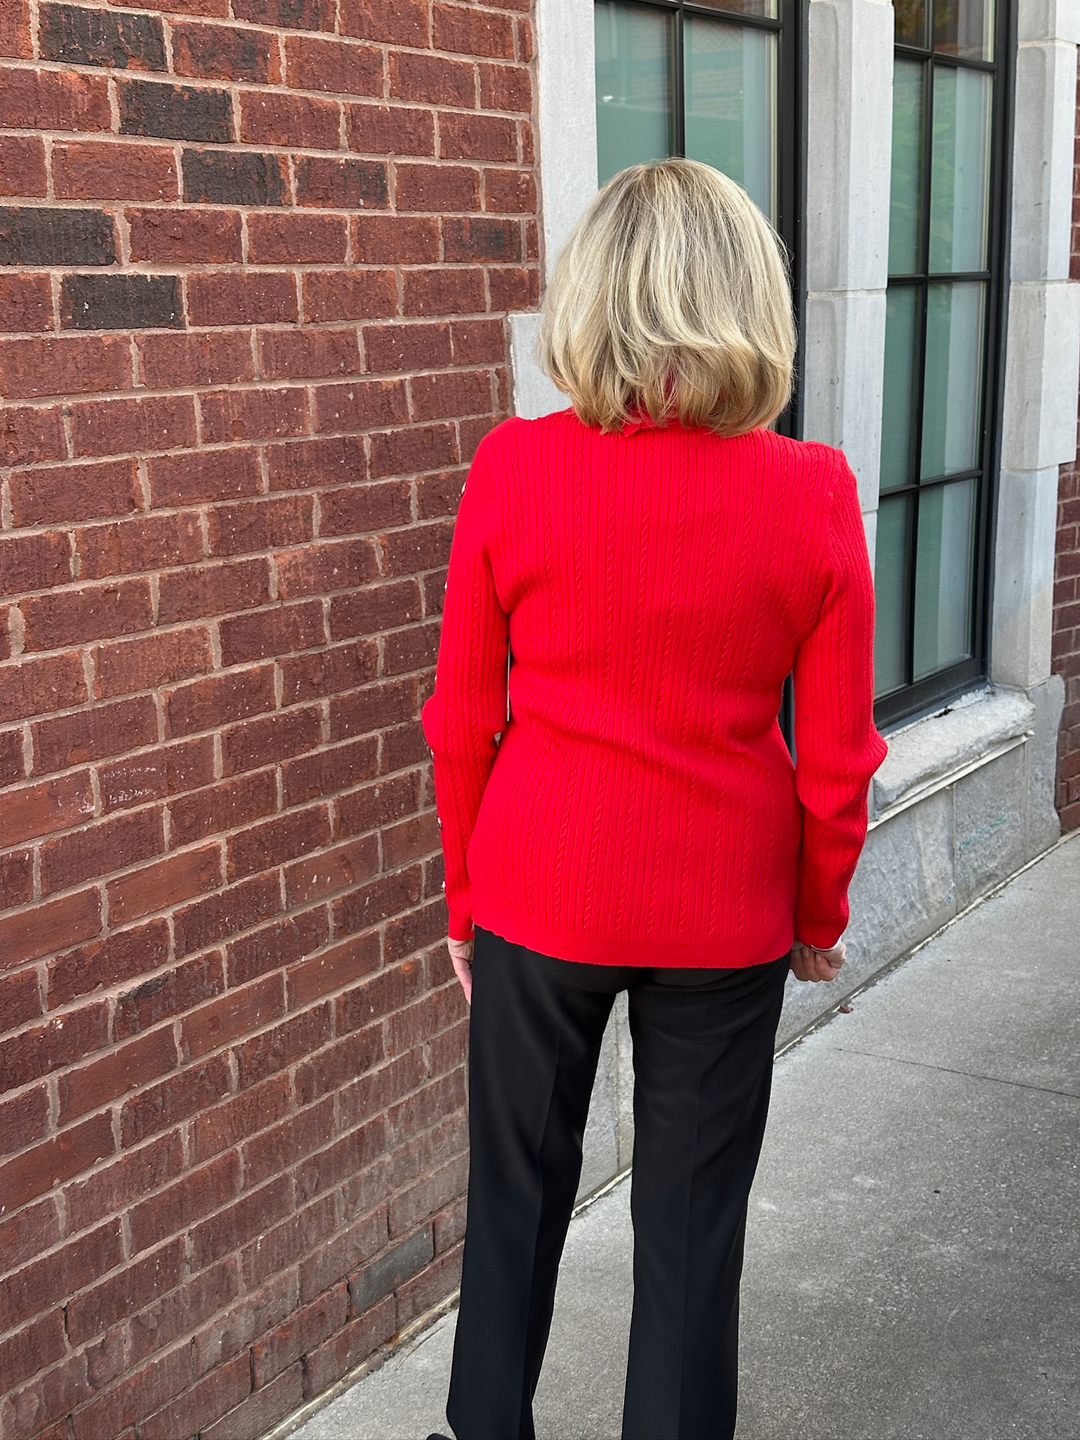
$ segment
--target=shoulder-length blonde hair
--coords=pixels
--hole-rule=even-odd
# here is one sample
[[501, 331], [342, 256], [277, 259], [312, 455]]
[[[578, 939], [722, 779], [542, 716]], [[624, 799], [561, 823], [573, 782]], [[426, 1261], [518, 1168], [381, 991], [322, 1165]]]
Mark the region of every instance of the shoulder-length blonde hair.
[[580, 420], [612, 432], [643, 411], [656, 423], [710, 428], [722, 435], [736, 435], [772, 421], [786, 405], [791, 391], [795, 338], [787, 271], [778, 236], [741, 187], [714, 168], [682, 158], [628, 167], [607, 182], [578, 221], [558, 261], [545, 297], [539, 358], [557, 386], [567, 393]]

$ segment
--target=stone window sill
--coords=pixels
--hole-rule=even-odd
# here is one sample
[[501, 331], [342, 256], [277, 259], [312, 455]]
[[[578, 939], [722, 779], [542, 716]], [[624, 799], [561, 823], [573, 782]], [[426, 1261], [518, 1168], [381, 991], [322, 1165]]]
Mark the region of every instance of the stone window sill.
[[1035, 708], [1022, 691], [991, 688], [970, 693], [952, 702], [944, 711], [920, 719], [888, 735], [889, 754], [872, 781], [870, 800], [870, 828], [874, 827], [1025, 742], [1033, 730]]

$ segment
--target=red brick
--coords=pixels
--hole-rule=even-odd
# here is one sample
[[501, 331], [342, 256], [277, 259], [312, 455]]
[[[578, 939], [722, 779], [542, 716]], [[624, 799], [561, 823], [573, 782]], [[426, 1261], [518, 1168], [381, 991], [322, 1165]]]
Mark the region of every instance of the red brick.
[[29, 535], [0, 540], [0, 594], [20, 594], [70, 582], [72, 575], [70, 548], [67, 536], [61, 533]]
[[[289, 906], [298, 905], [349, 888], [376, 873], [379, 865], [377, 836], [365, 836], [291, 865], [286, 870], [286, 891]], [[374, 772], [375, 750], [369, 740], [351, 743], [323, 753], [327, 758], [337, 760], [339, 768], [334, 770], [324, 763], [322, 775], [305, 775], [301, 798], [308, 799], [330, 794], [359, 778], [369, 778]], [[323, 755], [313, 758], [313, 763], [323, 761]], [[287, 784], [294, 778], [290, 774]]]
[[156, 1356], [112, 1388], [96, 1394], [90, 1404], [80, 1407], [72, 1418], [75, 1440], [99, 1440], [103, 1436], [117, 1436], [124, 1440], [134, 1433], [127, 1428], [183, 1390], [191, 1378], [191, 1346], [183, 1345]]
[[347, 222], [344, 217], [316, 214], [299, 213], [281, 215], [257, 214], [250, 217], [248, 224], [250, 262], [258, 264], [343, 264], [348, 256]]
[[239, 1088], [244, 1089], [291, 1065], [326, 1044], [332, 1033], [331, 1007], [324, 1004], [298, 1014], [275, 1027], [246, 1041], [235, 1048]]
[[226, 665], [233, 665], [314, 647], [325, 643], [326, 638], [321, 601], [311, 600], [292, 605], [277, 606], [271, 609], [255, 611], [223, 620], [220, 625], [222, 661]]
[[182, 1012], [221, 991], [224, 984], [221, 955], [215, 951], [156, 975], [117, 998], [113, 1032], [118, 1039], [142, 1032], [160, 1020]]
[[0, 126], [16, 129], [35, 129], [53, 131], [107, 131], [112, 129], [107, 78], [68, 72], [5, 67], [0, 73]]
[[390, 94], [395, 98], [427, 104], [472, 108], [476, 105], [476, 72], [472, 63], [404, 51], [390, 54]]
[[167, 959], [169, 947], [168, 928], [162, 920], [150, 925], [109, 937], [65, 954], [49, 963], [47, 975], [49, 1009], [62, 1006], [103, 987], [110, 987], [155, 969]]
[[132, 459], [93, 464], [70, 465], [18, 472], [12, 475], [10, 483], [13, 521], [16, 526], [42, 525], [60, 521], [85, 519], [124, 514], [138, 508], [140, 495], [135, 463]]
[[265, 1082], [197, 1115], [192, 1124], [192, 1151], [194, 1159], [199, 1162], [235, 1145], [281, 1119], [291, 1109], [291, 1081], [287, 1075], [275, 1075]]
[[[67, 1130], [23, 1153], [0, 1168], [0, 1182], [6, 1210], [15, 1210], [71, 1177], [80, 1173], [114, 1151], [111, 1120], [106, 1113]], [[66, 1052], [53, 1042], [49, 1047], [57, 1065], [64, 1063], [62, 1055], [70, 1052], [71, 1034]], [[70, 1032], [82, 1030], [79, 1011], [67, 1018]], [[47, 1041], [43, 1032], [38, 1030], [39, 1042], [45, 1048]], [[19, 1042], [9, 1039], [5, 1045], [14, 1046]], [[81, 1038], [86, 1044], [90, 1036], [84, 1033]], [[5, 1307], [0, 1298], [0, 1314]]]
[[152, 499], [155, 505], [169, 506], [224, 499], [257, 493], [261, 484], [256, 452], [251, 449], [231, 448], [155, 456], [148, 461], [148, 469]]
[[8, 399], [126, 389], [131, 383], [131, 361], [129, 341], [121, 336], [63, 337], [0, 341], [0, 391]]
[[483, 65], [479, 66], [481, 106], [485, 109], [507, 111], [530, 115], [532, 108], [532, 88], [529, 70], [523, 66], [497, 65]]
[[121, 1109], [120, 1124], [123, 1147], [129, 1148], [151, 1135], [172, 1126], [205, 1108], [228, 1093], [231, 1087], [228, 1064], [224, 1057], [216, 1057], [199, 1064], [186, 1067], [159, 1084], [144, 1090], [127, 1101]]
[[304, 496], [287, 496], [216, 507], [209, 512], [209, 534], [210, 550], [213, 555], [230, 555], [266, 550], [301, 542], [310, 538], [313, 532], [313, 508], [311, 499]]
[[437, 376], [416, 376], [409, 382], [414, 419], [425, 420], [491, 413], [493, 401], [490, 371], [459, 371]]
[[165, 703], [168, 732], [173, 737], [203, 731], [274, 708], [273, 670], [264, 666], [205, 678], [166, 692]]
[[439, 154], [442, 159], [471, 159], [489, 162], [515, 162], [518, 157], [517, 135], [515, 122], [501, 117], [485, 115], [444, 114], [440, 117], [439, 136]]
[[313, 428], [317, 431], [358, 431], [408, 422], [409, 415], [405, 384], [399, 380], [353, 381], [343, 384], [320, 386], [315, 389], [316, 414]]
[[[0, 1013], [4, 1030], [15, 1030], [27, 1022], [40, 1018], [42, 1009], [37, 969], [29, 968], [14, 974], [0, 974]], [[30, 897], [18, 896], [14, 904], [24, 903]], [[29, 875], [32, 883], [32, 868]]]
[[174, 906], [197, 895], [216, 889], [222, 882], [219, 846], [214, 845], [172, 856], [109, 884], [107, 888], [111, 924], [118, 925]]
[[343, 41], [323, 40], [308, 36], [295, 36], [286, 39], [286, 73], [288, 85], [295, 88], [353, 95], [378, 96], [383, 92], [383, 53], [374, 47]]
[[[379, 964], [379, 942], [377, 934], [350, 938], [326, 951], [290, 968], [287, 974], [289, 1008], [294, 1009], [302, 1007], [355, 983], [362, 976], [376, 969]], [[346, 862], [342, 853], [345, 849], [356, 851], [363, 842], [355, 842], [351, 847], [342, 847], [338, 854], [337, 866], [339, 875], [348, 869], [358, 880], [364, 878], [363, 869], [351, 862]]]
[[[195, 1266], [205, 1265], [235, 1249], [286, 1215], [291, 1208], [292, 1194], [291, 1179], [283, 1176], [244, 1196], [216, 1215], [194, 1227], [190, 1234]], [[243, 1355], [243, 1363], [248, 1365], [248, 1356]], [[166, 1434], [162, 1440], [172, 1440]]]
[[391, 1339], [397, 1328], [395, 1299], [392, 1294], [357, 1319], [352, 1321], [305, 1357], [305, 1369], [309, 1391], [312, 1396], [317, 1396], [357, 1366], [382, 1345]]
[[[416, 485], [417, 517], [424, 520], [456, 515], [463, 487], [464, 473], [458, 469], [436, 473], [419, 478]], [[428, 613], [439, 614], [442, 608], [441, 597], [436, 597], [434, 605], [429, 607]]]
[[[249, 333], [216, 331], [211, 334], [155, 334], [136, 337], [143, 381], [147, 386], [163, 387], [234, 383], [251, 380], [254, 375], [254, 364]], [[203, 277], [208, 279], [229, 277]]]
[[[410, 487], [406, 482], [390, 481], [385, 483], [367, 483], [325, 493], [322, 499], [321, 534], [326, 536], [362, 534], [407, 525], [412, 521]], [[352, 585], [374, 577], [374, 572], [359, 567], [353, 575]]]
[[266, 558], [206, 566], [160, 577], [158, 624], [170, 624], [210, 615], [218, 615], [265, 604], [270, 601], [269, 566]]
[[341, 272], [310, 272], [303, 275], [304, 317], [306, 323], [318, 323], [354, 319], [377, 318], [393, 315], [397, 309], [397, 287], [393, 272], [386, 270]]
[[181, 631], [166, 631], [136, 640], [100, 647], [95, 652], [95, 696], [99, 698], [116, 696], [153, 688], [204, 673], [214, 667], [208, 630], [200, 627]]
[[175, 920], [177, 954], [182, 956], [251, 927], [280, 911], [280, 894], [275, 875], [258, 875], [252, 879], [211, 896], [177, 913]]
[[[54, 328], [52, 289], [49, 276], [37, 274], [0, 274], [0, 306], [5, 318], [5, 328], [9, 333], [45, 331]], [[5, 387], [5, 394], [12, 394]]]
[[342, 740], [355, 735], [369, 734], [388, 726], [398, 726], [404, 721], [417, 719], [419, 701], [416, 680], [409, 678], [380, 682], [331, 700], [331, 740]]
[[73, 443], [76, 456], [110, 455], [136, 451], [164, 450], [196, 444], [194, 401], [186, 395], [145, 399], [89, 402], [71, 407], [73, 426]]
[[38, 959], [56, 950], [96, 936], [101, 930], [100, 900], [96, 890], [88, 890], [78, 894], [38, 905], [26, 910], [0, 915], [0, 956], [5, 967], [14, 967], [26, 961]]
[[[286, 805], [294, 805], [326, 797], [354, 786], [360, 781], [370, 778], [376, 773], [377, 747], [372, 736], [323, 750], [310, 756], [286, 762], [283, 767], [283, 785]], [[334, 868], [332, 852], [301, 863], [302, 888], [314, 883], [314, 877]], [[299, 867], [293, 865], [287, 872], [287, 883], [292, 886], [292, 877]]]
[[268, 1433], [301, 1406], [305, 1397], [304, 1384], [305, 1364], [298, 1362], [281, 1372], [271, 1383], [262, 1386], [220, 1419], [200, 1432], [202, 1440], [246, 1440], [250, 1436]]
[[507, 352], [503, 321], [499, 319], [488, 320], [454, 321], [450, 325], [453, 356], [454, 365], [481, 364], [486, 362], [505, 363]]
[[[455, 463], [457, 456], [456, 440], [451, 425], [440, 424], [405, 428], [372, 437], [370, 470], [373, 477], [415, 473]], [[445, 559], [434, 563], [445, 563]]]
[[351, 149], [368, 155], [389, 156], [433, 156], [435, 149], [433, 113], [429, 110], [413, 107], [363, 104], [347, 106], [348, 143]]
[[319, 378], [358, 374], [360, 363], [356, 332], [352, 329], [307, 331], [273, 330], [261, 331], [258, 336], [261, 373], [268, 378]]
[[67, 452], [60, 407], [10, 407], [0, 411], [0, 463], [6, 466], [26, 465], [65, 458]]
[[44, 144], [40, 139], [27, 137], [1, 136], [0, 141], [0, 196], [43, 197], [47, 194], [47, 181]]
[[213, 741], [211, 736], [169, 745], [159, 745], [151, 752], [128, 758], [118, 763], [99, 768], [99, 779], [103, 810], [107, 812], [163, 798], [209, 784], [213, 778]]
[[246, 1246], [241, 1255], [242, 1272], [248, 1285], [257, 1285], [269, 1276], [295, 1266], [296, 1261], [313, 1250], [321, 1250], [337, 1226], [335, 1196], [326, 1195], [296, 1212]]
[[52, 155], [54, 193], [59, 198], [94, 199], [120, 199], [167, 202], [179, 199], [179, 184], [173, 148], [165, 145], [123, 144], [109, 141], [60, 144], [54, 145]]
[[153, 855], [160, 854], [165, 846], [160, 812], [142, 810], [118, 815], [70, 834], [45, 842], [41, 847], [41, 893], [48, 894], [70, 888], [82, 882], [137, 863]]
[[539, 300], [539, 279], [537, 270], [507, 267], [489, 269], [488, 280], [491, 309], [508, 311], [535, 307]]
[[170, 806], [170, 836], [174, 844], [187, 844], [222, 830], [230, 829], [272, 812], [276, 804], [276, 787], [271, 770], [220, 783], [211, 789], [200, 790], [172, 802]]
[[113, 1051], [101, 1060], [61, 1076], [58, 1085], [61, 1125], [107, 1104], [174, 1070], [177, 1063], [176, 1045], [170, 1026], [163, 1026]]
[[257, 83], [279, 83], [281, 77], [277, 51], [276, 36], [269, 32], [221, 25], [207, 25], [192, 23], [174, 23], [172, 27], [173, 47], [173, 68], [178, 75], [225, 80], [246, 80]]
[[534, 174], [527, 170], [488, 169], [483, 172], [485, 201], [484, 208], [495, 213], [535, 214], [537, 209], [537, 198]]
[[[448, 367], [453, 361], [450, 327], [445, 324], [397, 324], [382, 326], [365, 326], [363, 332], [367, 369], [372, 372], [389, 371], [408, 371], [431, 368]], [[500, 346], [499, 359], [503, 352]]]
[[228, 838], [228, 873], [231, 880], [242, 878], [281, 864], [326, 845], [330, 838], [330, 823], [325, 807], [317, 806], [305, 810], [292, 812], [264, 822]]
[[384, 863], [385, 868], [392, 869], [438, 850], [440, 843], [436, 812], [432, 810], [410, 818], [395, 826], [387, 828], [383, 835]]
[[341, 161], [319, 156], [298, 156], [294, 162], [296, 201], [299, 206], [337, 209], [386, 208], [389, 197], [387, 170], [384, 161], [370, 159]]
[[338, 150], [340, 141], [340, 108], [336, 102], [270, 92], [242, 92], [240, 99], [240, 138], [246, 143], [275, 145], [306, 149]]
[[269, 446], [267, 452], [271, 490], [279, 490], [353, 483], [366, 478], [366, 464], [362, 442], [355, 437], [345, 436], [340, 438], [309, 440]]
[[297, 961], [319, 949], [327, 940], [327, 919], [324, 907], [316, 907], [290, 916], [241, 939], [233, 941], [228, 948], [228, 972], [230, 984], [238, 985]]
[[184, 1270], [183, 1240], [178, 1238], [162, 1246], [152, 1254], [138, 1261], [127, 1264], [121, 1273], [70, 1301], [66, 1308], [67, 1329], [72, 1344], [81, 1345], [127, 1315], [140, 1309], [159, 1295], [174, 1289], [178, 1285]]
[[146, 697], [108, 705], [97, 706], [74, 715], [45, 720], [34, 726], [34, 768], [40, 772], [58, 770], [90, 760], [106, 758], [143, 745], [152, 744], [157, 738], [156, 714], [152, 700]]
[[252, 1392], [248, 1358], [242, 1356], [211, 1372], [189, 1390], [150, 1419], [139, 1423], [140, 1440], [172, 1440], [189, 1428], [205, 1433], [213, 1422], [231, 1410]]
[[[123, 1255], [120, 1222], [114, 1218], [88, 1234], [83, 1235], [62, 1248], [9, 1276], [0, 1290], [0, 1323], [5, 1331], [21, 1320], [38, 1314], [81, 1289], [121, 1262]], [[101, 1128], [103, 1117], [99, 1117], [67, 1133], [72, 1138]], [[50, 1169], [49, 1162], [42, 1157], [44, 1167]]]
[[245, 1188], [258, 1184], [285, 1170], [328, 1143], [335, 1135], [334, 1099], [331, 1095], [319, 1105], [309, 1107], [270, 1129], [265, 1130], [244, 1145], [242, 1152]]
[[428, 6], [424, 0], [342, 0], [342, 29], [347, 34], [360, 36], [366, 39], [413, 47], [425, 47], [429, 42], [429, 23]]
[[256, 1386], [262, 1386], [293, 1362], [324, 1341], [344, 1324], [348, 1313], [348, 1294], [345, 1284], [339, 1284], [291, 1317], [267, 1337], [257, 1342], [252, 1348], [253, 1372]]
[[272, 973], [261, 980], [237, 989], [230, 989], [222, 996], [184, 1018], [181, 1035], [181, 1044], [184, 1061], [188, 1063], [268, 1025], [282, 1016], [285, 1010], [284, 989], [280, 973]]
[[55, 592], [25, 599], [20, 606], [24, 622], [25, 646], [27, 651], [56, 649], [73, 644], [148, 630], [153, 623], [149, 582], [130, 580], [99, 586], [88, 586], [77, 592]]
[[[378, 672], [378, 647], [368, 640], [357, 644], [349, 644], [315, 652], [283, 661], [281, 667], [284, 704], [296, 703], [306, 699], [314, 700], [353, 689], [373, 679]], [[290, 781], [286, 779], [286, 788], [289, 792]]]
[[200, 397], [204, 439], [210, 443], [301, 435], [308, 430], [306, 396], [304, 390], [277, 387], [268, 389], [218, 392]]
[[[335, 934], [342, 936], [371, 928], [420, 901], [422, 876], [418, 866], [408, 870], [381, 877], [337, 900], [333, 907]], [[339, 1030], [343, 1033], [361, 1023], [365, 1012], [361, 1010], [351, 1023], [346, 1023], [343, 1012], [339, 1012]], [[391, 1009], [407, 1002], [401, 999], [387, 1007]], [[371, 1014], [380, 1013], [372, 1009]]]
[[[373, 1066], [383, 1059], [381, 1027], [377, 1023], [368, 1029], [351, 1035], [322, 1050], [310, 1060], [300, 1065], [296, 1073], [297, 1098], [304, 1106], [322, 1095], [340, 1090], [354, 1080], [357, 1075], [367, 1075]], [[377, 1109], [377, 1105], [368, 1105], [366, 1094], [363, 1101], [353, 1107], [359, 1118], [349, 1123], [363, 1123]]]
[[238, 1154], [234, 1151], [184, 1175], [175, 1183], [150, 1198], [132, 1206], [128, 1214], [132, 1255], [151, 1247], [164, 1236], [184, 1232], [192, 1223], [233, 1199], [240, 1189], [240, 1164]]
[[484, 311], [486, 307], [483, 272], [477, 266], [463, 268], [446, 268], [408, 271], [404, 273], [404, 301], [403, 312], [407, 315], [430, 316]]
[[467, 54], [513, 59], [515, 51], [513, 22], [511, 18], [477, 7], [436, 3], [433, 8], [433, 36], [435, 46], [440, 49]]
[[202, 558], [203, 550], [202, 533], [197, 513], [162, 515], [155, 514], [79, 529], [75, 535], [80, 578], [84, 580], [104, 578], [116, 575], [139, 574], [172, 565], [186, 565]]
[[336, 8], [334, 0], [233, 0], [233, 12], [239, 18], [256, 22], [305, 30], [334, 30]]
[[30, 902], [33, 892], [33, 853], [29, 848], [10, 852], [0, 858], [0, 910], [11, 909]]
[[440, 214], [448, 211], [479, 210], [479, 172], [471, 167], [443, 165], [399, 164], [396, 168], [396, 192], [398, 209], [408, 211], [422, 211]]
[[[240, 325], [285, 323], [294, 322], [299, 318], [296, 293], [296, 282], [292, 273], [256, 272], [246, 274], [220, 274], [194, 275], [187, 282], [189, 324], [197, 325]], [[3, 353], [0, 349], [0, 374], [3, 366]]]
[[230, 775], [267, 764], [280, 763], [287, 758], [315, 748], [321, 741], [321, 712], [317, 707], [290, 711], [247, 722], [225, 731], [222, 737], [223, 774]]
[[133, 261], [166, 264], [239, 262], [242, 257], [241, 223], [239, 214], [219, 210], [185, 209], [177, 211], [163, 210], [129, 211], [131, 257]]
[[43, 1317], [0, 1343], [0, 1374], [4, 1374], [6, 1387], [12, 1388], [61, 1359], [66, 1352], [64, 1317], [58, 1309]]
[[486, 262], [491, 261], [514, 262], [523, 259], [521, 228], [519, 221], [486, 216], [470, 217], [447, 217], [442, 224], [444, 247], [444, 258], [447, 263]]
[[11, 0], [0, 14], [0, 55], [22, 58], [30, 58], [33, 54], [29, 0]]
[[460, 1285], [462, 1258], [462, 1246], [458, 1246], [440, 1256], [420, 1275], [400, 1287], [395, 1294], [398, 1323], [403, 1326], [414, 1320], [453, 1293]]

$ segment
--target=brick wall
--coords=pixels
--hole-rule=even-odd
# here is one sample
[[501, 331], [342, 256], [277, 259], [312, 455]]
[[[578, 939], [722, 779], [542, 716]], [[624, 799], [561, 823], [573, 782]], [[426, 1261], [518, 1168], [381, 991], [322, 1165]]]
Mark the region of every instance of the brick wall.
[[[1066, 688], [1065, 703], [1059, 739], [1057, 804], [1063, 828], [1069, 830], [1080, 826], [1080, 444], [1079, 440], [1077, 458], [1060, 469], [1054, 601], [1053, 670], [1063, 676]], [[1073, 280], [1080, 280], [1080, 88], [1078, 84], [1077, 122], [1077, 142], [1074, 171], [1074, 211], [1070, 273]]]
[[3, 0], [0, 9], [0, 812], [0, 1352], [0, 1434], [86, 1440], [254, 1437], [330, 1384], [454, 1286], [462, 1219], [464, 1006], [448, 967], [430, 769], [417, 715], [430, 689], [452, 516], [474, 445], [508, 406], [503, 312], [535, 304], [538, 286], [528, 0], [148, 0], [128, 6]]

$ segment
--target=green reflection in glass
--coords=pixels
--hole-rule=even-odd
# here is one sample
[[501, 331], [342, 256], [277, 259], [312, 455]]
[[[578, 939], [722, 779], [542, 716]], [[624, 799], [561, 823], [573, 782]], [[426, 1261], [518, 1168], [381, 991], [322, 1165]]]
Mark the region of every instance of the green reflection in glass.
[[995, 14], [994, 0], [934, 0], [934, 45], [937, 50], [963, 58], [987, 61], [993, 59], [993, 34]]
[[986, 266], [990, 157], [990, 120], [992, 77], [982, 72], [935, 65], [934, 82], [929, 272], [978, 271]]
[[909, 584], [912, 498], [896, 497], [881, 502], [878, 513], [874, 575], [876, 610], [874, 653], [875, 689], [878, 695], [888, 693], [906, 684], [908, 592]]
[[921, 62], [897, 58], [894, 64], [892, 150], [889, 235], [889, 274], [910, 274], [919, 270], [919, 245], [923, 167], [924, 81], [926, 66]]
[[686, 15], [684, 49], [686, 110], [685, 117], [685, 146], [687, 157], [713, 165], [741, 184], [762, 211], [772, 219], [775, 213], [774, 110], [776, 34]]
[[916, 569], [914, 645], [914, 680], [971, 656], [971, 610], [976, 481], [969, 480], [925, 490], [920, 496]]
[[926, 323], [926, 351], [923, 402], [923, 425], [920, 474], [924, 480], [971, 469], [978, 465], [981, 429], [985, 283], [981, 282], [935, 283], [928, 287]]
[[694, 0], [695, 3], [703, 7], [736, 12], [748, 15], [771, 18], [775, 18], [777, 13], [777, 0]]
[[894, 38], [896, 43], [924, 47], [927, 43], [927, 0], [894, 0]]
[[595, 7], [597, 138], [599, 183], [631, 164], [668, 157], [672, 152], [671, 42], [671, 18], [660, 12], [599, 0]]
[[880, 489], [885, 490], [910, 483], [914, 427], [916, 335], [919, 289], [915, 286], [890, 285], [887, 292], [884, 382], [880, 471]]

